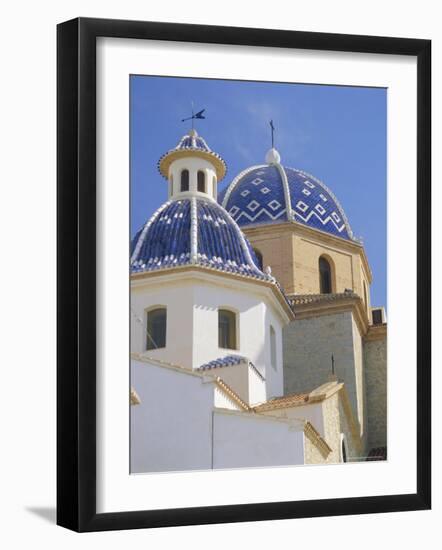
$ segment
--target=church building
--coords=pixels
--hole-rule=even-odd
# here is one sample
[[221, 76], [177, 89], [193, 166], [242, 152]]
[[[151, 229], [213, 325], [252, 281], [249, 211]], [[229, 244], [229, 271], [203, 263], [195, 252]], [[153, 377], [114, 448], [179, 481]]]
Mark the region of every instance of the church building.
[[131, 243], [131, 472], [145, 472], [345, 462], [386, 458], [386, 324], [384, 308], [372, 308], [369, 297], [372, 275], [362, 243], [355, 238], [341, 204], [326, 185], [307, 173], [282, 165], [279, 152], [272, 148], [266, 155], [265, 162], [242, 171], [220, 194], [217, 187], [227, 171], [225, 162], [193, 128], [159, 160], [158, 169], [167, 182], [168, 198], [137, 233]]

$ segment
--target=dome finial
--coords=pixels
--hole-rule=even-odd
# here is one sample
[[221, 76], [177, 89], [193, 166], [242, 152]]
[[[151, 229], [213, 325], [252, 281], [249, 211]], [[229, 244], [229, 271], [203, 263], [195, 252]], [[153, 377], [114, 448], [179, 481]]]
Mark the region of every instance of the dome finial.
[[273, 120], [270, 120], [269, 123], [271, 131], [271, 148], [267, 153], [265, 159], [266, 163], [269, 164], [279, 164], [281, 159], [279, 152], [278, 152], [274, 146], [274, 134], [275, 128], [273, 122]]
[[272, 147], [267, 153], [265, 158], [265, 162], [268, 164], [280, 164], [281, 158], [279, 153], [276, 149]]

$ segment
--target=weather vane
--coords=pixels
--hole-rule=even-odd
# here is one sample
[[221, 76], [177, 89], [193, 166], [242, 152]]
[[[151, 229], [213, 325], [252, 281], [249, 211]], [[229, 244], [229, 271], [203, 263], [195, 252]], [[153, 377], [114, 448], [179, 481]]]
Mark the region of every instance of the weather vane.
[[270, 120], [270, 124], [271, 132], [271, 136], [272, 150], [274, 147], [274, 131], [275, 129], [273, 124], [273, 120]]
[[205, 117], [203, 114], [205, 111], [205, 109], [203, 109], [199, 111], [196, 113], [194, 113], [194, 106], [192, 101], [192, 116], [182, 119], [182, 122], [190, 120], [192, 121], [192, 131], [194, 128], [194, 120], [197, 119], [205, 119]]

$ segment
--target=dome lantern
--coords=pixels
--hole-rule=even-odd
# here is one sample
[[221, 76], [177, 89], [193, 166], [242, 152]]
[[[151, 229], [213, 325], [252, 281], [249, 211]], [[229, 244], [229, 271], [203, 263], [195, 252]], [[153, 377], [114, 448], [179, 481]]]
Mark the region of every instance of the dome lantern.
[[193, 127], [182, 137], [177, 146], [166, 153], [159, 160], [158, 167], [162, 176], [169, 181], [168, 200], [181, 199], [188, 197], [202, 197], [216, 201], [218, 183], [226, 174], [226, 165], [223, 159], [208, 146], [206, 142]]

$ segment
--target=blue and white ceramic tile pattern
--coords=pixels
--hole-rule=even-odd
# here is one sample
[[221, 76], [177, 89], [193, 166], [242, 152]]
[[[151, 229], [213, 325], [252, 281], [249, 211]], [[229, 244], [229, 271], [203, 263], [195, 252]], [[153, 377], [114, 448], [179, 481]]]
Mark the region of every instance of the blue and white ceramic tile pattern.
[[232, 366], [245, 363], [263, 380], [265, 380], [263, 375], [249, 359], [243, 356], [237, 355], [230, 355], [221, 357], [211, 361], [198, 367], [198, 370], [204, 370], [202, 371], [218, 368]]
[[237, 365], [243, 363], [248, 363], [249, 361], [247, 358], [239, 355], [229, 355], [222, 357], [218, 358], [200, 366], [198, 369], [201, 370], [210, 370], [210, 369]]
[[[169, 268], [191, 264], [195, 264], [227, 272], [239, 274], [257, 279], [275, 282], [272, 276], [259, 270], [259, 263], [251, 246], [236, 223], [220, 205], [213, 201], [200, 198], [190, 198], [166, 202], [137, 233], [131, 243], [131, 269], [133, 273]], [[196, 258], [192, 259], [192, 250], [191, 241], [194, 223], [196, 223]], [[196, 220], [192, 219], [191, 201], [196, 201]]]
[[[237, 223], [241, 226], [276, 223], [292, 220], [346, 239], [354, 240], [353, 233], [343, 209], [334, 195], [326, 185], [316, 178], [300, 170], [271, 164], [252, 167], [238, 175], [227, 188], [220, 192], [218, 199]], [[280, 170], [284, 171], [287, 179], [289, 194], [284, 193], [284, 183]], [[289, 205], [286, 201], [286, 196], [290, 196]]]
[[219, 154], [211, 150], [204, 138], [197, 135], [196, 131], [191, 131], [182, 137], [176, 147], [168, 151], [159, 159], [158, 164], [159, 170], [162, 161], [171, 154], [178, 151], [185, 151], [190, 153], [195, 152], [204, 152], [217, 159], [221, 162], [225, 171], [227, 168], [225, 162]]

